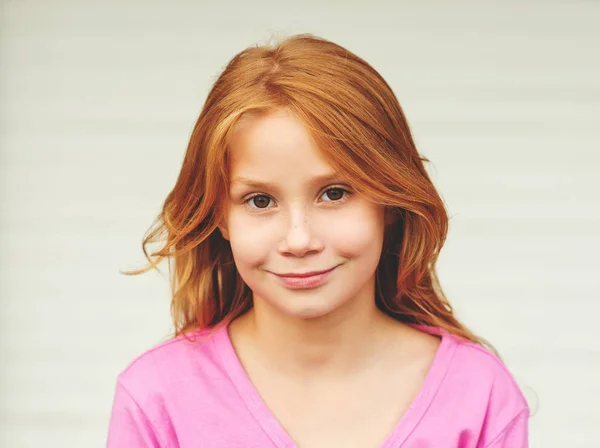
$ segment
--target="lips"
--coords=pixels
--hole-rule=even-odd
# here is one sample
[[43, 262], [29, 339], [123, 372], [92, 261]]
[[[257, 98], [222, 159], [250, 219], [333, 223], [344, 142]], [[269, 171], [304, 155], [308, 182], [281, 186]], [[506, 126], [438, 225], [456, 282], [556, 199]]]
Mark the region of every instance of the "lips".
[[328, 272], [334, 269], [335, 268], [331, 268], [329, 269], [318, 271], [312, 271], [304, 273], [291, 273], [275, 274], [281, 277], [294, 278], [305, 278], [323, 274]]
[[275, 274], [283, 286], [289, 289], [310, 289], [319, 287], [325, 284], [332, 275], [337, 267], [322, 271], [313, 271], [302, 273], [295, 273]]

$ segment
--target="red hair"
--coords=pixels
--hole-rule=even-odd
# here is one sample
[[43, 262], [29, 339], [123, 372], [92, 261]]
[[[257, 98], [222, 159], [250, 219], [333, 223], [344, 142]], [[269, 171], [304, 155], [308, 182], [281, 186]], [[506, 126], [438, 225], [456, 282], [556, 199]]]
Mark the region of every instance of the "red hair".
[[[280, 109], [287, 109], [304, 125], [330, 165], [341, 174], [354, 181], [354, 187], [376, 203], [383, 205], [393, 222], [386, 226], [383, 249], [376, 274], [375, 302], [382, 311], [401, 321], [439, 327], [459, 337], [490, 346], [457, 320], [436, 276], [435, 264], [448, 232], [448, 216], [443, 202], [423, 166], [429, 160], [419, 155], [403, 112], [393, 91], [380, 74], [361, 58], [337, 44], [309, 34], [291, 36], [273, 46], [256, 46], [248, 48], [233, 57], [212, 87], [193, 130], [178, 179], [155, 222], [143, 239], [143, 249], [150, 265], [143, 269], [126, 273], [132, 275], [146, 272], [167, 257], [171, 272], [172, 301], [171, 308], [176, 335], [189, 330], [209, 328], [229, 322], [252, 307], [252, 293], [237, 271], [229, 244], [216, 228], [224, 217], [224, 200], [228, 194], [228, 143], [231, 136], [244, 120]], [[160, 250], [148, 255], [147, 244], [164, 241]]]

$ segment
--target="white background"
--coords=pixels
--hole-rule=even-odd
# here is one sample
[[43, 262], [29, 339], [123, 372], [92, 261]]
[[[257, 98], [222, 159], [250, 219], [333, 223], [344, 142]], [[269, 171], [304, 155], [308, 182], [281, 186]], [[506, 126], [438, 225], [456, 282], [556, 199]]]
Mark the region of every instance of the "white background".
[[532, 404], [531, 447], [600, 447], [600, 344], [597, 330], [600, 310], [598, 166], [600, 161], [600, 1], [542, 2], [394, 2], [356, 1], [302, 2], [132, 1], [18, 0], [2, 2], [0, 30], [0, 447], [104, 447], [116, 376], [137, 355], [170, 335], [168, 269], [135, 277], [120, 276], [119, 270], [142, 266], [141, 240], [175, 181], [193, 125], [211, 85], [227, 62], [246, 46], [305, 31], [335, 41], [366, 59], [389, 81], [406, 113], [421, 153], [432, 161], [428, 168], [451, 213], [450, 232], [438, 265], [442, 283], [460, 318], [496, 346]]

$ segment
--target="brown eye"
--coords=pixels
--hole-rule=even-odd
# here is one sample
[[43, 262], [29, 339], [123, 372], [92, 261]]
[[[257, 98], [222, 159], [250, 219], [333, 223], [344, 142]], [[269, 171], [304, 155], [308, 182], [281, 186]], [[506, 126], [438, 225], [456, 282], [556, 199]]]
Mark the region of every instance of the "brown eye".
[[325, 193], [330, 200], [334, 201], [338, 201], [342, 199], [346, 190], [339, 188], [330, 188], [332, 189], [328, 189]]
[[269, 205], [270, 199], [266, 196], [262, 195], [258, 195], [251, 198], [250, 202], [258, 208], [265, 208]]

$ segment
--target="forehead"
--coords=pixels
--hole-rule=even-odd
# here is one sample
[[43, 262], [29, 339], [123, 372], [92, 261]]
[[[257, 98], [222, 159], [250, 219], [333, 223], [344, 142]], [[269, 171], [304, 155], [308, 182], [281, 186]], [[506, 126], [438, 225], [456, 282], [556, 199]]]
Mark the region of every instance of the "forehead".
[[325, 159], [306, 128], [289, 112], [283, 110], [266, 115], [249, 119], [234, 133], [229, 146], [230, 173], [232, 182], [236, 177], [268, 177], [271, 182], [275, 178], [291, 181], [301, 178], [311, 178], [331, 174], [335, 171]]

